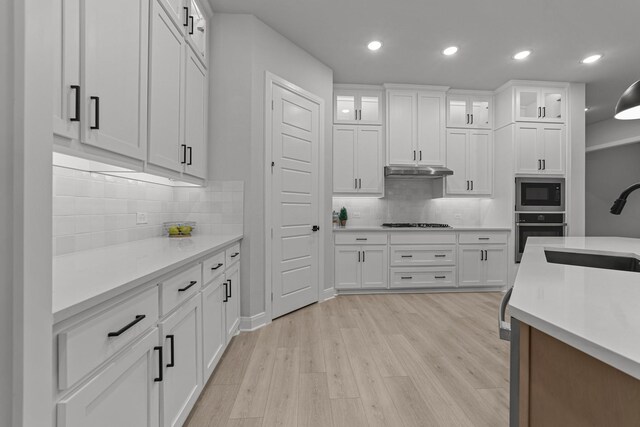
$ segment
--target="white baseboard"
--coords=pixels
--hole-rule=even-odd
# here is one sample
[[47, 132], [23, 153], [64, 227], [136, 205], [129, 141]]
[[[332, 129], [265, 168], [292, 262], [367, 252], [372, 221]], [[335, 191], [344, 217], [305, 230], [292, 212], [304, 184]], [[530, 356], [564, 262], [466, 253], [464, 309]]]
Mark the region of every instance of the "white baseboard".
[[499, 287], [493, 287], [473, 288], [475, 287], [459, 288], [413, 289], [342, 289], [337, 291], [335, 295], [356, 295], [379, 294], [415, 294], [438, 293], [469, 293], [492, 292], [505, 292], [505, 287], [501, 286]]
[[333, 287], [320, 291], [320, 301], [318, 302], [322, 302], [333, 298], [336, 296], [336, 291], [334, 287]]
[[250, 317], [241, 317], [240, 322], [240, 331], [253, 331], [260, 328], [268, 323], [265, 311]]

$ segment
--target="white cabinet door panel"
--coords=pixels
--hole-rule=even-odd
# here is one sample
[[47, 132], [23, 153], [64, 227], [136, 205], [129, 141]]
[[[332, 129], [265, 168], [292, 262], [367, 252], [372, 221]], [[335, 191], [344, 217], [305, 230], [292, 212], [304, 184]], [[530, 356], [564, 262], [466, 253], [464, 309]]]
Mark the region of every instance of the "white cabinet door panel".
[[362, 271], [361, 276], [362, 284], [362, 288], [387, 288], [388, 278], [388, 265], [387, 246], [371, 246], [362, 246], [362, 260], [361, 265]]
[[336, 193], [352, 193], [357, 191], [355, 150], [358, 131], [358, 128], [354, 126], [334, 126], [333, 137], [333, 191]]
[[461, 130], [449, 129], [447, 132], [447, 140], [446, 144], [447, 150], [447, 167], [455, 172], [451, 175], [446, 177], [446, 191], [450, 194], [466, 194], [470, 187], [467, 168], [467, 155], [468, 133], [466, 130]]
[[564, 125], [541, 125], [539, 132], [540, 144], [542, 145], [544, 152], [543, 161], [543, 172], [547, 174], [565, 174], [565, 146]]
[[359, 95], [359, 124], [369, 124], [378, 125], [382, 124], [382, 96], [381, 92], [361, 92]]
[[206, 71], [192, 50], [187, 49], [186, 77], [185, 86], [185, 138], [184, 143], [187, 147], [187, 156], [185, 168], [185, 173], [200, 178], [207, 179], [207, 102], [208, 98], [206, 77], [207, 75]]
[[202, 301], [203, 363], [203, 370], [204, 374], [203, 383], [206, 383], [213, 372], [221, 356], [226, 344], [225, 337], [225, 308], [223, 303], [225, 286], [222, 285], [226, 281], [224, 274], [216, 279], [202, 291]]
[[363, 126], [358, 128], [357, 133], [356, 178], [358, 178], [358, 193], [378, 194], [383, 192], [383, 155], [382, 132], [379, 127], [365, 127]]
[[458, 248], [459, 287], [474, 286], [482, 286], [484, 279], [484, 265], [481, 253], [482, 245], [469, 246], [461, 245]]
[[417, 132], [417, 160], [419, 165], [445, 165], [445, 138], [444, 131], [445, 127], [444, 106], [444, 95], [418, 92], [418, 114], [417, 121], [418, 125]]
[[471, 192], [475, 194], [491, 194], [492, 190], [493, 154], [491, 135], [491, 131], [474, 130], [469, 131], [468, 166], [468, 172], [471, 183]]
[[186, 30], [189, 25], [188, 20], [188, 10], [184, 0], [159, 0], [167, 11], [169, 16], [177, 29], [179, 30], [181, 34], [184, 34]]
[[355, 289], [361, 287], [361, 259], [360, 246], [335, 246], [335, 278], [336, 288], [341, 289]]
[[485, 252], [485, 274], [486, 274], [484, 283], [488, 286], [494, 287], [505, 286], [507, 283], [507, 270], [508, 266], [507, 253], [507, 245], [502, 245], [500, 246], [487, 246], [484, 248]]
[[240, 274], [239, 265], [237, 264], [226, 272], [226, 285], [225, 290], [227, 293], [225, 304], [225, 317], [226, 341], [228, 344], [238, 331], [240, 322]]
[[536, 124], [516, 124], [516, 172], [519, 173], [528, 173], [537, 174], [541, 169], [541, 161], [543, 157], [542, 150], [539, 142], [538, 127]]
[[177, 172], [182, 172], [182, 154], [181, 145], [183, 141], [183, 116], [182, 77], [185, 59], [184, 37], [176, 27], [165, 10], [158, 2], [160, 0], [153, 0], [152, 6], [150, 58], [149, 117], [149, 153], [148, 162]]
[[461, 128], [465, 127], [469, 124], [468, 107], [469, 98], [465, 96], [449, 96], [447, 99], [447, 127]]
[[83, 3], [81, 32], [83, 62], [82, 75], [84, 83], [83, 98], [82, 142], [126, 156], [142, 160], [146, 159], [147, 129], [148, 26], [149, 10], [149, 2], [144, 0], [85, 0]]
[[388, 133], [389, 137], [387, 142], [389, 155], [387, 161], [389, 165], [415, 165], [417, 160], [415, 153], [416, 149], [417, 127], [416, 123], [417, 117], [417, 93], [413, 92], [396, 92], [390, 91], [388, 94]]

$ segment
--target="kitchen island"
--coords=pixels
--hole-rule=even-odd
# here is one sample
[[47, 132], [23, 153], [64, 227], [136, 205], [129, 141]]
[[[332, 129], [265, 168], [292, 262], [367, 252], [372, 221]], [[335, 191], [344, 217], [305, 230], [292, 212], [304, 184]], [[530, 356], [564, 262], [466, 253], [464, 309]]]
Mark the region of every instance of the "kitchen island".
[[548, 262], [548, 253], [586, 254], [597, 260], [599, 255], [623, 257], [631, 259], [640, 258], [640, 239], [594, 237], [567, 237], [563, 238], [529, 238], [515, 282], [509, 306], [512, 321], [511, 330], [511, 426], [640, 425], [640, 273], [636, 272]]

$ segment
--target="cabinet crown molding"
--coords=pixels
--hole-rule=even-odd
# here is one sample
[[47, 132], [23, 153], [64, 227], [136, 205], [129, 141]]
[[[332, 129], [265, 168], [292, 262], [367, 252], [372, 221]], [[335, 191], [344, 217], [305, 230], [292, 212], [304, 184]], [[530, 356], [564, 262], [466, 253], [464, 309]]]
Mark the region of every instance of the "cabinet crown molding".
[[381, 91], [385, 88], [381, 85], [359, 84], [351, 84], [335, 83], [333, 86], [334, 90], [364, 90]]
[[529, 80], [510, 80], [496, 89], [493, 93], [498, 93], [503, 91], [517, 86], [536, 87], [551, 87], [568, 88], [571, 84], [567, 82], [537, 81]]
[[439, 91], [446, 92], [451, 88], [448, 86], [424, 85], [408, 84], [384, 83], [383, 87], [388, 90], [414, 90]]

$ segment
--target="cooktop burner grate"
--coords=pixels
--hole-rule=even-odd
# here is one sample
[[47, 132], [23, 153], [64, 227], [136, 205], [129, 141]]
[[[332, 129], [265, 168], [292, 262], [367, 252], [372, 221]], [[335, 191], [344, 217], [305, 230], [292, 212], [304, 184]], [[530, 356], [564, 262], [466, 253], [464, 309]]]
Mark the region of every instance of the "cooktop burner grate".
[[429, 223], [383, 223], [382, 226], [392, 228], [450, 228], [449, 224]]

